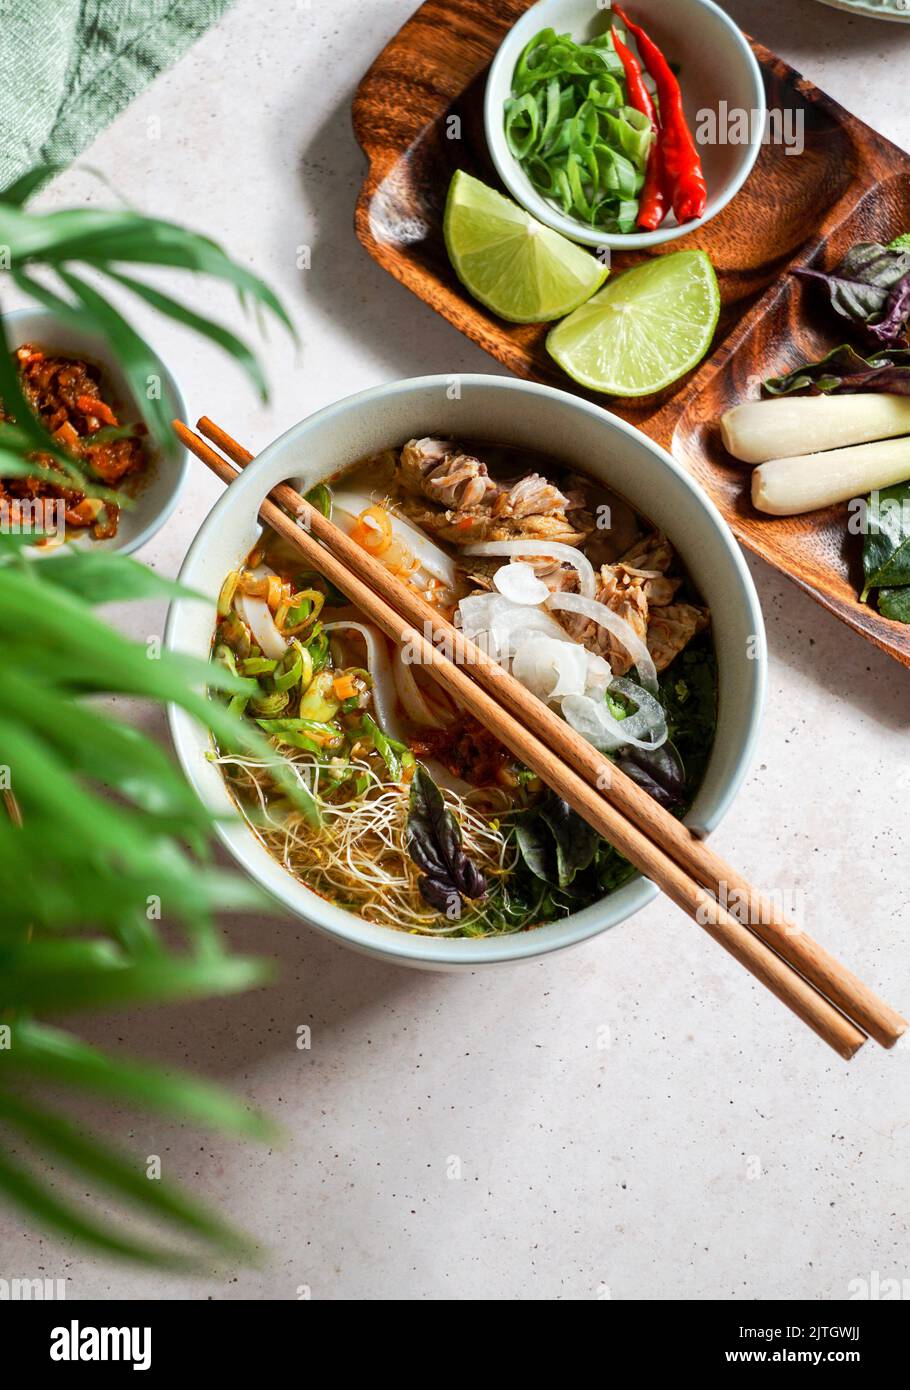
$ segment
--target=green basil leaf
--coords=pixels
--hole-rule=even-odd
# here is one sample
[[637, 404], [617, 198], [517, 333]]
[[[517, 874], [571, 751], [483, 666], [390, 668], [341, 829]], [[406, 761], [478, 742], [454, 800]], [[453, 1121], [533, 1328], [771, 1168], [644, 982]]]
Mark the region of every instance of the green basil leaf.
[[879, 611], [885, 616], [895, 621], [906, 624], [910, 624], [910, 584], [902, 587], [881, 589], [878, 596], [878, 603]]
[[910, 481], [872, 493], [867, 504], [867, 526], [863, 550], [863, 562], [865, 586], [861, 599], [865, 601], [871, 589], [910, 585]]

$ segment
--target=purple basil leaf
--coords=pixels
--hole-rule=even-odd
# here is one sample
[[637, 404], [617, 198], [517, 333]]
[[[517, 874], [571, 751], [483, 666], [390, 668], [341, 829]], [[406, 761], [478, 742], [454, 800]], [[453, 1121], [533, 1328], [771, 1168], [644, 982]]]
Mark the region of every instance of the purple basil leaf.
[[681, 759], [673, 745], [667, 742], [656, 750], [640, 749], [631, 746], [624, 751], [618, 762], [619, 767], [665, 809], [674, 810], [684, 805], [685, 774]]
[[795, 269], [795, 274], [822, 281], [828, 289], [832, 306], [838, 314], [862, 326], [882, 341], [889, 344], [901, 341], [905, 335], [910, 304], [905, 291], [910, 281], [910, 252], [873, 242], [864, 242], [854, 246], [834, 270], [826, 271], [804, 267]]
[[836, 348], [816, 362], [806, 363], [783, 376], [770, 378], [763, 383], [765, 388], [771, 395], [784, 395], [802, 391], [810, 391], [816, 394], [834, 392], [848, 393], [867, 392], [885, 392], [910, 395], [910, 349], [892, 348], [879, 350], [866, 359], [849, 345], [845, 344]]
[[484, 897], [487, 890], [486, 878], [464, 852], [459, 824], [453, 813], [447, 808], [442, 794], [425, 767], [418, 763], [411, 784], [409, 811], [406, 833], [406, 843], [411, 859], [426, 875], [419, 880], [420, 891], [426, 901], [454, 919], [461, 916], [462, 897], [474, 900]]
[[892, 290], [886, 303], [881, 320], [876, 323], [866, 323], [867, 332], [886, 345], [891, 345], [905, 340], [908, 318], [910, 318], [910, 272]]
[[454, 921], [460, 919], [462, 907], [462, 899], [449, 880], [432, 878], [428, 876], [422, 876], [418, 881], [418, 886], [422, 896], [427, 903]]
[[473, 862], [465, 856], [461, 856], [463, 861], [457, 879], [457, 885], [464, 896], [472, 900], [476, 900], [485, 896], [487, 889], [486, 878]]

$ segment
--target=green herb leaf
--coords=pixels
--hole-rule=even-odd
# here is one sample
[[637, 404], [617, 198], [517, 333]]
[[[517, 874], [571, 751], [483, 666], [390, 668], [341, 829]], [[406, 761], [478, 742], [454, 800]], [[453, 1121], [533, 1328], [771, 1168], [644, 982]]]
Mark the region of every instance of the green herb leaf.
[[910, 584], [902, 587], [880, 589], [878, 597], [878, 607], [882, 615], [894, 621], [910, 625]]
[[526, 865], [535, 876], [546, 883], [554, 883], [558, 880], [555, 865], [555, 849], [552, 836], [546, 823], [535, 813], [528, 813], [518, 820], [515, 827], [516, 842], [523, 860]]
[[[866, 530], [863, 549], [863, 563], [865, 586], [861, 599], [866, 600], [871, 589], [879, 588], [889, 589], [910, 584], [910, 481], [871, 493], [866, 510]], [[886, 616], [891, 616], [904, 605], [889, 597], [884, 601], [891, 610]]]
[[572, 884], [577, 874], [588, 868], [593, 861], [599, 839], [597, 832], [580, 816], [554, 794], [545, 799], [538, 814], [549, 829], [556, 846], [557, 877], [558, 887], [565, 888]]
[[327, 518], [331, 520], [332, 508], [332, 494], [330, 488], [322, 482], [313, 488], [306, 494], [306, 500]]
[[548, 793], [542, 802], [518, 818], [516, 825], [516, 841], [525, 863], [535, 876], [561, 889], [570, 888], [578, 874], [588, 869], [594, 860], [600, 838], [584, 819], [553, 793]]

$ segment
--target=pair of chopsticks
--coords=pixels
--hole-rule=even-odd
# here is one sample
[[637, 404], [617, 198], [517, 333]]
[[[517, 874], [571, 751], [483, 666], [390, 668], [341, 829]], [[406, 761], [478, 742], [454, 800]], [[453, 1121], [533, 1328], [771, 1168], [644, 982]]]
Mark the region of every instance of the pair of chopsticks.
[[[893, 1047], [908, 1023], [820, 945], [786, 918], [772, 899], [760, 893], [627, 776], [436, 611], [420, 594], [400, 581], [289, 486], [281, 483], [261, 502], [259, 518], [297, 548], [303, 556], [395, 643], [406, 644], [429, 673], [527, 766], [838, 1053], [848, 1061], [870, 1035], [884, 1047]], [[177, 419], [172, 424], [182, 443], [229, 486], [254, 456], [206, 416], [197, 422], [203, 438]], [[724, 904], [730, 901], [745, 905], [744, 921]], [[222, 450], [226, 458], [208, 446], [206, 438]]]

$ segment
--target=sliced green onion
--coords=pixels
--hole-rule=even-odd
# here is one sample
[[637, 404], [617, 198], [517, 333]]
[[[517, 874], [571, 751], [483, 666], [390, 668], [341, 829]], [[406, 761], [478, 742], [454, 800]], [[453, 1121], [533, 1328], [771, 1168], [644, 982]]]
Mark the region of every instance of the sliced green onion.
[[343, 745], [345, 736], [342, 730], [334, 723], [301, 718], [273, 719], [264, 718], [257, 721], [262, 729], [276, 741], [317, 753], [337, 750]]
[[230, 613], [239, 579], [239, 571], [232, 571], [225, 580], [220, 592], [217, 605], [218, 616], [225, 619]]
[[330, 653], [330, 643], [329, 638], [320, 625], [317, 625], [317, 629], [306, 644], [306, 648], [311, 658], [314, 673], [320, 673], [329, 659]]
[[[284, 658], [283, 668], [274, 677], [275, 688], [279, 691], [290, 691], [300, 684], [305, 691], [313, 677], [313, 662], [308, 650], [296, 639], [292, 639], [288, 654]], [[288, 662], [290, 657], [294, 657], [290, 664]]]
[[319, 616], [325, 601], [325, 594], [313, 587], [295, 593], [287, 605], [287, 611], [282, 608], [280, 615], [276, 615], [276, 626], [287, 636], [294, 635], [314, 622]]
[[624, 72], [609, 32], [584, 44], [547, 28], [534, 36], [519, 58], [513, 77], [512, 93], [504, 105], [505, 134], [511, 153], [521, 164], [535, 190], [578, 221], [608, 231], [628, 232], [634, 229], [653, 134], [649, 118], [627, 104]]
[[403, 764], [402, 754], [407, 751], [406, 746], [387, 736], [370, 714], [364, 714], [361, 726], [361, 736], [372, 740], [374, 747], [384, 762], [393, 780], [397, 782], [401, 780]]
[[215, 659], [217, 663], [223, 665], [233, 676], [239, 675], [235, 654], [231, 648], [225, 644], [219, 644], [216, 649], [215, 654]]
[[307, 501], [324, 515], [327, 519], [331, 519], [332, 507], [332, 494], [330, 489], [325, 483], [319, 483], [304, 495]]
[[278, 664], [276, 660], [252, 656], [240, 662], [240, 668], [242, 675], [250, 677], [274, 673]]
[[250, 702], [252, 708], [256, 715], [268, 718], [279, 715], [288, 705], [290, 701], [290, 697], [287, 691], [276, 691], [271, 693], [255, 697]]

